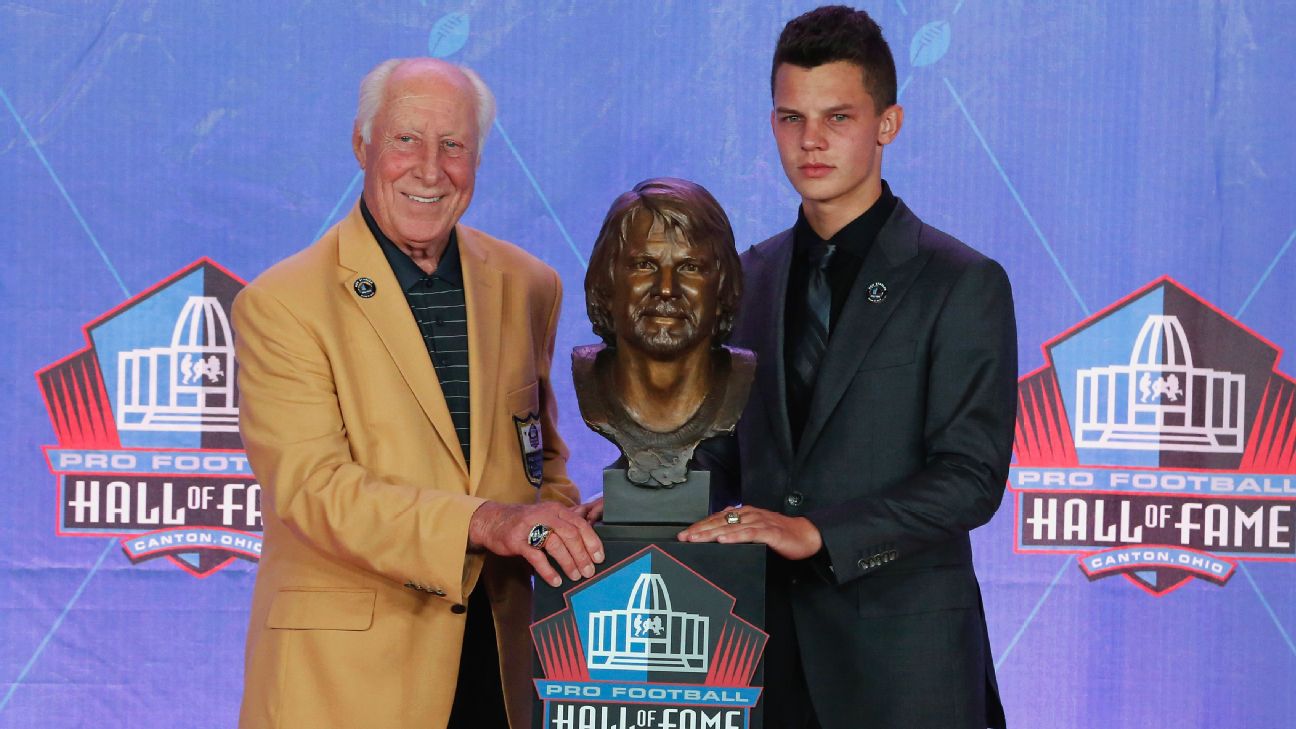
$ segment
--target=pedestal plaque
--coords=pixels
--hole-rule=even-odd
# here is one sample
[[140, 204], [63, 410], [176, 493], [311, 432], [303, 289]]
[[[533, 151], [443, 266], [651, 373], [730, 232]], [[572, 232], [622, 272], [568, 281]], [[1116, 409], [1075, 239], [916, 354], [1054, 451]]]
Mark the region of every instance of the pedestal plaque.
[[703, 727], [761, 729], [762, 655], [766, 643], [764, 589], [766, 547], [762, 545], [726, 545], [653, 541], [625, 535], [662, 533], [663, 527], [621, 526], [598, 529], [607, 557], [594, 577], [554, 589], [537, 582], [532, 633], [535, 652], [533, 663], [537, 700], [532, 723], [533, 729], [679, 729]]

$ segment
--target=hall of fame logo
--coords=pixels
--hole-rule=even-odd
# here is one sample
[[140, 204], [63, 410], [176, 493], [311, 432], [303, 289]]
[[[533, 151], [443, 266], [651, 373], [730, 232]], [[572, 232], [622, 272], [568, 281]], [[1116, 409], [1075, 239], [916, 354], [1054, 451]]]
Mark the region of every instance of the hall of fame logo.
[[1161, 596], [1197, 577], [1220, 586], [1230, 581], [1239, 560], [1296, 561], [1296, 381], [1277, 370], [1281, 350], [1168, 277], [1162, 277], [1043, 345], [1047, 365], [1021, 378], [1010, 488], [1015, 500], [1015, 550], [1020, 553], [1074, 553], [1090, 581], [1120, 574], [1151, 594]]
[[83, 327], [89, 346], [36, 373], [59, 445], [43, 448], [57, 482], [60, 536], [118, 537], [133, 564], [164, 556], [193, 575], [204, 577], [240, 558], [256, 562], [261, 550], [260, 487], [250, 469], [238, 432], [238, 391], [229, 308], [245, 282], [205, 257]]
[[652, 544], [563, 595], [568, 607], [531, 625], [532, 636], [544, 678], [536, 680], [537, 693], [544, 703], [543, 726], [547, 729], [693, 729], [747, 727], [751, 708], [757, 703], [762, 689], [750, 685], [768, 638], [765, 633], [733, 614], [734, 598]]

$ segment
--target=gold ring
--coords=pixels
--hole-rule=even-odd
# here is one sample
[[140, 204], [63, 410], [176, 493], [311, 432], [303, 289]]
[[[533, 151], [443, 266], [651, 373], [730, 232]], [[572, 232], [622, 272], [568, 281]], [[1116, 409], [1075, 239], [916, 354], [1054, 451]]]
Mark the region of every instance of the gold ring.
[[741, 523], [741, 514], [736, 511], [728, 511], [725, 516], [725, 520], [727, 524], [734, 525]]
[[534, 549], [539, 550], [543, 550], [546, 542], [553, 530], [548, 526], [543, 524], [535, 524], [530, 531], [527, 540], [529, 546]]

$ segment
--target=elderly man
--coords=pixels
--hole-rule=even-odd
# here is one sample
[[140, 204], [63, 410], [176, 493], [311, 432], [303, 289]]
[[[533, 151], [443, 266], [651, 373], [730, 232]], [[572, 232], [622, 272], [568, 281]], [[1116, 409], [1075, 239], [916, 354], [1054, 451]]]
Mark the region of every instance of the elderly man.
[[457, 223], [473, 196], [475, 173], [494, 109], [492, 94], [474, 73], [433, 59], [388, 60], [362, 81], [352, 146], [366, 177], [360, 204], [320, 240], [265, 272], [241, 293], [234, 306], [241, 389], [241, 431], [253, 469], [264, 487], [265, 548], [257, 578], [246, 655], [246, 678], [240, 725], [250, 727], [523, 727], [529, 723], [529, 568], [555, 587], [562, 583], [549, 558], [572, 580], [591, 575], [603, 556], [598, 536], [569, 508], [578, 495], [565, 473], [566, 450], [558, 435], [549, 373], [560, 304], [560, 282], [555, 272], [522, 250]]

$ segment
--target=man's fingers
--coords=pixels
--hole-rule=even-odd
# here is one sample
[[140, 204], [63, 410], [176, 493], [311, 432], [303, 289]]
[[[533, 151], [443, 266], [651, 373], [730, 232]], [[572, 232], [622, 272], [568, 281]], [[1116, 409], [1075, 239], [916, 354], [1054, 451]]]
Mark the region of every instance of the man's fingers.
[[678, 536], [681, 541], [713, 541], [715, 536], [723, 525], [711, 525], [700, 521], [680, 532]]
[[528, 547], [522, 555], [532, 566], [538, 577], [554, 588], [561, 587], [562, 581], [560, 576], [550, 563], [547, 555], [542, 551]]
[[581, 574], [577, 561], [573, 556], [565, 541], [556, 532], [551, 534], [544, 548], [544, 552], [548, 554], [568, 578], [574, 581], [581, 579]]
[[723, 544], [740, 543], [755, 543], [768, 544], [773, 535], [769, 529], [756, 526], [747, 526], [743, 525], [732, 528], [721, 532], [715, 540]]
[[708, 542], [715, 541], [718, 536], [724, 533], [729, 528], [722, 522], [715, 524], [710, 524], [698, 523], [690, 527], [680, 534], [681, 541], [698, 542]]
[[[602, 563], [604, 559], [603, 546], [600, 538], [586, 519], [572, 518], [577, 515], [565, 514], [565, 521], [572, 526], [576, 537], [580, 541], [584, 551], [594, 563]], [[591, 571], [586, 577], [593, 576]], [[601, 517], [601, 506], [599, 512]]]
[[594, 566], [581, 532], [581, 528], [589, 529], [584, 521], [565, 515], [563, 521], [554, 526], [554, 533], [550, 540], [549, 544], [555, 544], [555, 536], [557, 539], [556, 546], [560, 546], [567, 553], [576, 572], [573, 576], [569, 570], [569, 576], [574, 580], [594, 575]]
[[698, 534], [710, 532], [719, 529], [723, 529], [726, 525], [723, 513], [715, 515], [712, 515], [692, 525], [683, 531], [687, 534]]
[[599, 497], [592, 501], [584, 503], [577, 507], [577, 512], [587, 523], [592, 525], [600, 520], [603, 516], [604, 506], [603, 498]]
[[[773, 551], [789, 559], [798, 560], [814, 555], [822, 546], [822, 538], [817, 529], [807, 519], [788, 517], [779, 513], [751, 507], [743, 507], [716, 513], [680, 532], [676, 537], [682, 542], [716, 542], [724, 544], [754, 543], [765, 544]], [[731, 512], [738, 512], [738, 523], [732, 522], [727, 515]]]
[[[593, 576], [596, 562], [602, 562], [604, 558], [602, 543], [592, 528], [574, 509], [550, 503], [536, 505], [507, 507], [493, 517], [498, 524], [493, 531], [500, 536], [488, 540], [486, 545], [489, 550], [505, 556], [516, 554], [525, 558], [532, 566], [540, 579], [555, 587], [561, 585], [561, 576], [550, 559], [573, 581]], [[530, 530], [536, 525], [545, 525], [550, 531], [543, 550], [534, 549], [528, 542]]]
[[682, 532], [678, 535], [678, 540], [686, 542], [714, 542], [719, 533], [717, 530], [694, 530], [690, 531]]
[[[761, 522], [765, 513], [763, 510], [749, 507], [744, 507], [733, 509], [728, 509], [717, 512], [690, 526], [681, 532], [678, 536], [681, 541], [700, 541], [704, 542], [717, 541], [719, 536], [730, 532], [739, 526], [747, 526]], [[729, 513], [737, 513], [739, 520], [738, 526], [730, 522], [728, 517]]]

